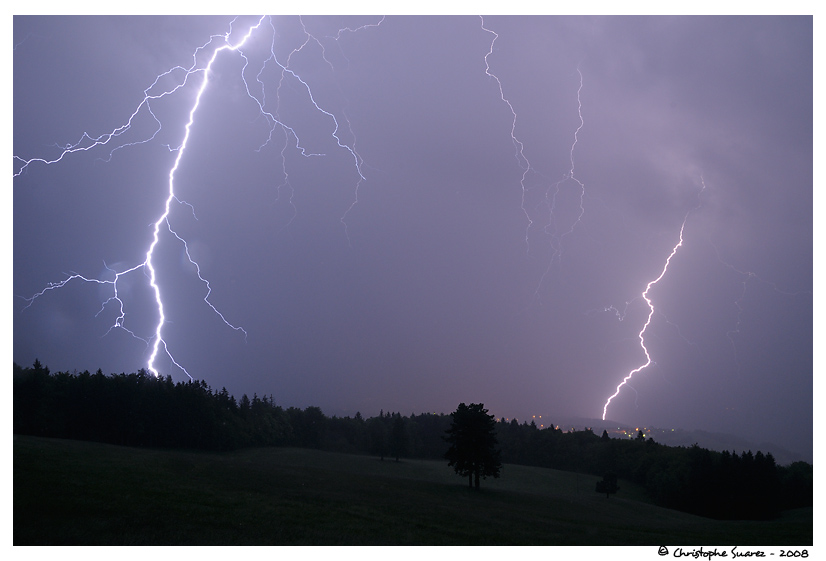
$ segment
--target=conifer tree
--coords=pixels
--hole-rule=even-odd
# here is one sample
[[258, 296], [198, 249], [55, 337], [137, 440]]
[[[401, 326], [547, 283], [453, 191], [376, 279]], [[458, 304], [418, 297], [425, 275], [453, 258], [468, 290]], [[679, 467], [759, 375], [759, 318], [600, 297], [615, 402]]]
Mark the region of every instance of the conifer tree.
[[454, 467], [456, 473], [463, 476], [468, 476], [469, 485], [478, 489], [480, 484], [480, 477], [485, 478], [489, 476], [496, 478], [500, 476], [501, 463], [495, 427], [496, 423], [493, 415], [489, 415], [482, 403], [466, 405], [462, 402], [455, 412], [451, 413], [452, 423], [444, 440], [451, 444], [445, 456], [449, 465]]

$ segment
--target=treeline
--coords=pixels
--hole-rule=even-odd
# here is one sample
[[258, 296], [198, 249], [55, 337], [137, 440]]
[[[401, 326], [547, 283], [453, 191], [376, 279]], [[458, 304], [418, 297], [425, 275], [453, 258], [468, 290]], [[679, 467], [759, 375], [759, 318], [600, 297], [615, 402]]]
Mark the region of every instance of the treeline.
[[653, 500], [660, 506], [718, 519], [772, 519], [782, 510], [813, 505], [813, 466], [805, 462], [796, 462], [788, 466], [778, 466], [770, 453], [744, 451], [740, 453], [711, 451], [695, 445], [688, 447], [672, 447], [660, 444], [639, 432], [635, 439], [613, 439], [604, 430], [601, 437], [590, 430], [564, 433], [553, 429], [538, 430], [534, 424], [529, 425], [512, 422], [500, 424], [500, 441], [503, 452], [503, 461], [601, 475], [611, 473], [642, 486]]
[[383, 456], [430, 458], [441, 457], [446, 448], [441, 436], [450, 424], [450, 416], [427, 414], [406, 418], [390, 413], [366, 420], [358, 412], [355, 417], [326, 417], [319, 407], [284, 408], [276, 404], [271, 396], [243, 395], [239, 401], [224, 388], [216, 392], [203, 381], [173, 382], [172, 377], [156, 377], [143, 370], [136, 373], [106, 375], [101, 372], [52, 372], [37, 360], [32, 367], [23, 368], [14, 363], [14, 433], [92, 441], [122, 445], [164, 448], [182, 448], [224, 451], [256, 446], [293, 446], [353, 453], [368, 453]]
[[[175, 382], [169, 377], [156, 377], [144, 371], [128, 374], [51, 372], [37, 361], [27, 369], [14, 364], [14, 433], [94, 441], [131, 446], [198, 449], [224, 451], [255, 446], [295, 446], [350, 453], [373, 454], [382, 458], [443, 459], [448, 446], [443, 437], [452, 420], [448, 414], [405, 415], [383, 411], [373, 418], [325, 416], [319, 407], [279, 407], [270, 396], [235, 399], [225, 388], [215, 391], [202, 381]], [[587, 430], [570, 433], [513, 420], [495, 424], [502, 462], [589, 473], [600, 478], [609, 472], [641, 485], [658, 505], [704, 516], [723, 519], [770, 519], [784, 509], [813, 505], [813, 468], [805, 461], [779, 467], [770, 453], [708, 451], [696, 445], [687, 448], [661, 445], [639, 434], [637, 439], [614, 439]]]

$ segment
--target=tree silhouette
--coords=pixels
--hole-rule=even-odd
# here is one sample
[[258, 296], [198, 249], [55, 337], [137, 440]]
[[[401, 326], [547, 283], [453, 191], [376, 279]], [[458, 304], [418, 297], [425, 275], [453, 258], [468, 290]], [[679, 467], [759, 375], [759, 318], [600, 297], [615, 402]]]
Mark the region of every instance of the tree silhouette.
[[407, 427], [404, 418], [398, 413], [393, 414], [393, 420], [390, 438], [390, 452], [395, 458], [398, 463], [400, 455], [404, 455], [407, 453], [408, 445]]
[[445, 455], [449, 465], [454, 467], [455, 472], [460, 475], [468, 476], [469, 486], [475, 485], [478, 490], [480, 477], [484, 478], [491, 476], [498, 478], [501, 467], [500, 454], [496, 433], [496, 423], [494, 417], [488, 413], [483, 404], [474, 404], [466, 405], [462, 402], [455, 412], [451, 413], [452, 421], [451, 427], [447, 431], [446, 441], [450, 443], [450, 447]]
[[368, 432], [369, 452], [380, 456], [382, 462], [389, 451], [389, 440], [387, 424], [382, 410], [377, 417], [370, 418], [366, 423]]
[[610, 498], [610, 494], [616, 494], [619, 488], [617, 482], [617, 477], [616, 473], [610, 472], [605, 474], [602, 480], [596, 483], [596, 493], [606, 493], [606, 498]]

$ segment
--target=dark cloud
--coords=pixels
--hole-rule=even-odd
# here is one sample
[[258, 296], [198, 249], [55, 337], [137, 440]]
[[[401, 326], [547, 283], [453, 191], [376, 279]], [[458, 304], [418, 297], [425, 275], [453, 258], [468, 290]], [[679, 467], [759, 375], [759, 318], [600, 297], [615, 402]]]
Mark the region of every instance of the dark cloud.
[[[168, 321], [163, 332], [174, 358], [194, 376], [235, 393], [271, 394], [283, 405], [318, 405], [331, 414], [449, 411], [460, 401], [482, 401], [499, 416], [597, 416], [624, 375], [645, 361], [637, 336], [648, 314], [640, 293], [660, 274], [685, 222], [684, 242], [662, 280], [650, 292], [657, 309], [645, 339], [655, 364], [638, 374], [609, 406], [609, 417], [619, 421], [733, 432], [812, 454], [813, 31], [810, 17], [488, 17], [398, 17], [305, 17], [289, 16], [269, 19], [241, 56], [227, 51], [216, 60], [176, 176], [176, 195], [169, 219], [213, 288], [209, 299], [232, 325], [243, 326], [249, 336], [234, 331], [203, 301], [207, 290], [179, 242], [165, 230], [154, 258]], [[143, 261], [167, 186], [201, 73], [185, 87], [141, 112], [116, 145], [147, 139], [159, 120], [163, 126], [153, 140], [111, 152], [114, 145], [68, 155], [55, 165], [33, 164], [14, 180], [14, 295], [29, 296], [74, 272], [104, 280]], [[193, 53], [230, 29], [228, 17], [15, 17], [14, 25], [14, 156], [53, 158], [85, 132], [95, 137], [125, 123], [159, 73], [207, 59], [217, 43]], [[133, 371], [146, 365], [149, 340], [158, 317], [145, 276], [139, 269], [118, 284], [131, 334], [111, 327], [116, 315], [109, 286], [74, 282], [31, 303], [14, 300], [14, 361], [28, 365], [37, 357], [53, 369]], [[271, 128], [246, 88], [289, 128]], [[157, 368], [178, 378], [186, 376], [164, 356]], [[149, 91], [154, 94], [184, 74], [179, 68]], [[258, 74], [271, 49], [292, 74], [271, 62]], [[234, 39], [254, 20], [242, 19], [233, 24]]]

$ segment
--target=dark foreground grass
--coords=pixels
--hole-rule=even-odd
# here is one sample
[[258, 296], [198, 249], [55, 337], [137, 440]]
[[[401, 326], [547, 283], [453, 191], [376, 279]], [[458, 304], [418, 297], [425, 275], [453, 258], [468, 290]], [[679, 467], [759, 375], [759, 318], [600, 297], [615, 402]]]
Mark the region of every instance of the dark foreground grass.
[[499, 480], [484, 480], [480, 491], [471, 490], [444, 462], [408, 460], [397, 462], [367, 457], [297, 449], [265, 448], [223, 454], [137, 449], [84, 442], [14, 436], [14, 545], [25, 545], [503, 545], [650, 545], [675, 544], [756, 545], [812, 545], [812, 509], [798, 510], [772, 522], [715, 521], [657, 507], [647, 502], [635, 486], [621, 481], [619, 494], [609, 499], [594, 492], [596, 477], [545, 469], [506, 465]]

